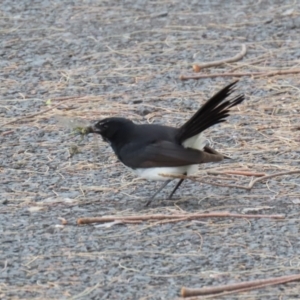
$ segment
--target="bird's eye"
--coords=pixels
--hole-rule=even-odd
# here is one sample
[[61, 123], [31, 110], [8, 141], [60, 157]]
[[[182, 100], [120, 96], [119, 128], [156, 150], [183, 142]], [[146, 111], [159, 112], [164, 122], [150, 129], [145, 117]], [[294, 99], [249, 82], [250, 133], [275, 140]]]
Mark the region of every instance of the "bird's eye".
[[105, 124], [101, 124], [103, 125], [101, 126], [103, 129], [107, 129], [108, 128], [108, 124], [107, 123], [103, 123]]

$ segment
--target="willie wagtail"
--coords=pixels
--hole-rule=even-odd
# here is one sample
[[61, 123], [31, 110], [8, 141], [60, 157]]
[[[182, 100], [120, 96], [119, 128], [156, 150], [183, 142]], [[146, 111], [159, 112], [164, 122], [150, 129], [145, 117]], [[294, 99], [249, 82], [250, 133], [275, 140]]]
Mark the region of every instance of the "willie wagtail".
[[[174, 178], [163, 176], [160, 175], [189, 175], [196, 172], [199, 164], [211, 162], [218, 162], [227, 157], [205, 145], [205, 138], [202, 133], [206, 129], [218, 123], [224, 122], [229, 115], [230, 109], [240, 103], [245, 99], [243, 93], [230, 100], [225, 100], [233, 93], [236, 82], [230, 84], [221, 90], [211, 98], [184, 124], [178, 128], [153, 124], [135, 124], [130, 119], [113, 117], [104, 119], [89, 128], [89, 132], [100, 134], [105, 142], [109, 143], [119, 160], [126, 166], [130, 168], [138, 175], [143, 178], [155, 180], [165, 180], [163, 185], [150, 199], [146, 205], [148, 206], [153, 198]], [[183, 181], [181, 178], [171, 193], [169, 199], [171, 198]]]

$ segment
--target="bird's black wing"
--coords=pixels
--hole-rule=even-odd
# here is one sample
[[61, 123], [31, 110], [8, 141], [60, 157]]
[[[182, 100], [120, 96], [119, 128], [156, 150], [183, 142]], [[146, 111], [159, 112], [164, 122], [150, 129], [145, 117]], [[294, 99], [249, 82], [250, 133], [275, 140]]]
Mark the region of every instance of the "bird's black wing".
[[210, 162], [214, 162], [223, 160], [223, 155], [219, 154], [211, 153], [190, 148], [184, 148], [183, 146], [173, 143], [169, 141], [155, 141], [146, 145], [136, 143], [132, 143], [128, 144], [121, 149], [118, 154], [119, 159], [127, 166], [134, 169], [139, 168], [162, 167], [175, 167]]

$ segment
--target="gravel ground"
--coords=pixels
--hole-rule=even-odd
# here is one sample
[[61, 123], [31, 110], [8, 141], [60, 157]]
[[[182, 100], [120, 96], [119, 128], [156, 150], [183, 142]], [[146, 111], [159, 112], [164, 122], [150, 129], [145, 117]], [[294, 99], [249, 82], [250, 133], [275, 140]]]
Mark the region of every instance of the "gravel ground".
[[[296, 68], [300, 62], [300, 4], [289, 0], [251, 1], [247, 0], [221, 1], [97, 1], [1, 0], [0, 5], [0, 119], [1, 123], [0, 184], [0, 299], [173, 299], [178, 297], [181, 286], [192, 287], [211, 286], [299, 273], [300, 258], [299, 217], [300, 190], [299, 174], [276, 177], [257, 183], [251, 191], [186, 181], [178, 192], [176, 201], [163, 200], [172, 188], [171, 184], [147, 210], [142, 206], [159, 184], [136, 178], [117, 161], [110, 148], [97, 137], [91, 136], [82, 139], [71, 135], [71, 130], [60, 126], [62, 118], [93, 120], [115, 115], [129, 117], [138, 122], [181, 124], [212, 94], [233, 80], [230, 76], [183, 81], [178, 78], [183, 74], [192, 74], [192, 63], [222, 59], [236, 55], [243, 44], [247, 44], [247, 54], [241, 61], [205, 70], [201, 74], [228, 72], [268, 72], [283, 68]], [[199, 167], [199, 176], [210, 170], [234, 170], [246, 168], [250, 171], [270, 174], [298, 169], [300, 160], [299, 141], [299, 74], [272, 76], [246, 76], [241, 78], [239, 90], [245, 93], [247, 101], [234, 111], [228, 122], [209, 129], [210, 142], [216, 149], [233, 157], [233, 161]], [[76, 225], [76, 218], [89, 216], [187, 213], [226, 211], [236, 213], [285, 214], [285, 220], [259, 219], [216, 218], [168, 223], [150, 222], [109, 226]], [[299, 299], [300, 289], [296, 282], [235, 295], [219, 296], [214, 299]], [[247, 185], [252, 178], [241, 176], [208, 176], [208, 181]], [[61, 218], [67, 219], [68, 225], [61, 225]], [[79, 153], [70, 156], [76, 149]]]

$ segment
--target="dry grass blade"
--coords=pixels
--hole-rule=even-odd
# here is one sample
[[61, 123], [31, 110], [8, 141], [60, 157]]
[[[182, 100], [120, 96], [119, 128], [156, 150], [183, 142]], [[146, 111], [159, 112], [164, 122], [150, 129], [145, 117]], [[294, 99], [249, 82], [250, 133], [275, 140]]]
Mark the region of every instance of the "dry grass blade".
[[[0, 126], [5, 126], [10, 125], [23, 120], [31, 118], [38, 116], [39, 116], [48, 112], [54, 109], [60, 105], [61, 105], [61, 103], [57, 103], [56, 105], [51, 106], [48, 108], [44, 110], [40, 111], [36, 113], [30, 114], [5, 123]], [[61, 101], [66, 100], [70, 100], [80, 98], [79, 96], [75, 96], [71, 97], [62, 97], [54, 99], [52, 100], [59, 100]]]
[[215, 67], [213, 66], [218, 66], [222, 65], [226, 63], [230, 63], [235, 62], [240, 60], [245, 56], [247, 52], [247, 48], [245, 44], [242, 44], [242, 48], [240, 52], [241, 53], [239, 53], [233, 57], [221, 60], [208, 62], [207, 63], [197, 64], [193, 66], [200, 69], [199, 70], [206, 68]]
[[16, 119], [3, 124], [0, 126], [5, 126], [10, 125], [23, 120], [25, 119], [32, 118], [36, 116], [41, 115], [59, 106], [60, 105], [62, 104], [60, 103], [57, 104], [37, 113], [27, 115], [23, 117], [19, 118]]

